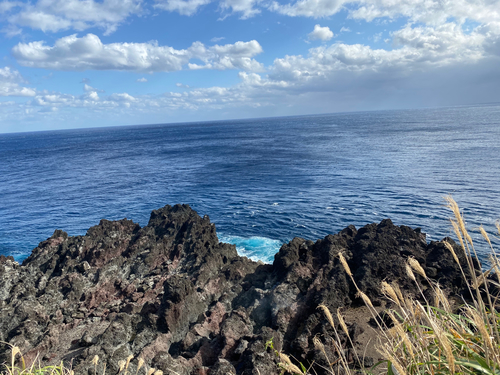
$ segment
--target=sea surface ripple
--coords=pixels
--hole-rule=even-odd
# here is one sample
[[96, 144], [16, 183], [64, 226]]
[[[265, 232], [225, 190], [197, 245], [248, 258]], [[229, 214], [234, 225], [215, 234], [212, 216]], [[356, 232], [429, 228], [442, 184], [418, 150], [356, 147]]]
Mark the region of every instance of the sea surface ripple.
[[[126, 217], [143, 225], [147, 224], [150, 212], [167, 204], [188, 203], [201, 215], [208, 214], [216, 226], [221, 239], [236, 244], [240, 253], [269, 262], [282, 244], [296, 236], [314, 240], [336, 232], [351, 224], [359, 226], [389, 218], [396, 224], [422, 228], [430, 241], [453, 235], [448, 220], [450, 213], [444, 206], [443, 195], [452, 194], [464, 211], [469, 227], [483, 226], [493, 233], [495, 220], [500, 218], [500, 105], [484, 105], [433, 109], [365, 112], [279, 118], [125, 127], [102, 128], [10, 134], [0, 134], [0, 254], [12, 255], [18, 260], [24, 259], [39, 242], [50, 236], [57, 227], [73, 235], [82, 235], [102, 218], [112, 220]], [[488, 249], [479, 247], [484, 256]]]

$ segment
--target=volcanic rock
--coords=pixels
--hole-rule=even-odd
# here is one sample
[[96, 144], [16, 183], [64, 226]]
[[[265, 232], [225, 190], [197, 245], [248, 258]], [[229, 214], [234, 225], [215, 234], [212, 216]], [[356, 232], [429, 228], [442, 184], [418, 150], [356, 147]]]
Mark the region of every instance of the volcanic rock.
[[[147, 363], [139, 372], [144, 373], [151, 368], [182, 375], [201, 374], [276, 375], [280, 373], [275, 354], [266, 343], [293, 356], [307, 367], [312, 363], [328, 366], [323, 354], [315, 349], [312, 341], [315, 336], [320, 337], [332, 360], [337, 356], [332, 341], [334, 332], [317, 306], [324, 303], [332, 312], [342, 309], [356, 349], [362, 352], [370, 340], [370, 346], [365, 363], [372, 364], [378, 355], [373, 348], [377, 331], [369, 326], [370, 313], [357, 296], [357, 290], [339, 261], [338, 253], [343, 252], [356, 283], [381, 310], [388, 306], [380, 291], [380, 281], [397, 282], [405, 293], [419, 297], [419, 290], [406, 274], [405, 263], [409, 256], [417, 259], [428, 275], [449, 294], [456, 296], [466, 293], [460, 270], [442, 242], [427, 243], [423, 233], [405, 226], [395, 226], [389, 219], [357, 229], [353, 225], [315, 242], [297, 238], [282, 246], [271, 265], [238, 256], [234, 245], [219, 242], [214, 225], [207, 216], [202, 218], [187, 205], [175, 205], [152, 211], [148, 226], [142, 227], [130, 220], [102, 221], [83, 236], [72, 237], [60, 230], [41, 243], [20, 266], [10, 257], [0, 256], [0, 341], [19, 347], [28, 365], [36, 359], [45, 364], [57, 364], [63, 361], [78, 374], [94, 374], [93, 357], [98, 356], [97, 372], [101, 373], [105, 364], [107, 373], [118, 373], [122, 361], [133, 355], [128, 372], [135, 373], [138, 357]], [[0, 347], [0, 362], [10, 362], [9, 347], [3, 343]], [[426, 293], [430, 292], [428, 282], [417, 275], [420, 288]], [[346, 336], [341, 336], [346, 350], [352, 350]], [[316, 374], [325, 374], [325, 370], [317, 365]]]

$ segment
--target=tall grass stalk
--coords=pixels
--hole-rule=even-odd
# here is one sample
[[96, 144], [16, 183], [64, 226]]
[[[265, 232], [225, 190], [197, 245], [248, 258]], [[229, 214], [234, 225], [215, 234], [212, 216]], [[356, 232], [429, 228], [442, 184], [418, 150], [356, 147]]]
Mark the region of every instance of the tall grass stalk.
[[[487, 233], [482, 226], [478, 229], [490, 247], [492, 268], [484, 273], [474, 267], [474, 260], [480, 264], [478, 255], [471, 236], [467, 230], [463, 214], [452, 197], [445, 197], [448, 208], [453, 212], [453, 217], [450, 221], [466, 260], [466, 265], [461, 264], [452, 246], [448, 242], [443, 243], [459, 266], [470, 296], [466, 303], [454, 312], [442, 289], [428, 278], [418, 267], [415, 260], [409, 259], [408, 263], [413, 270], [424, 278], [432, 289], [435, 296], [433, 305], [423, 305], [416, 301], [411, 306], [399, 304], [400, 314], [399, 324], [395, 322], [395, 334], [391, 340], [381, 344], [381, 351], [389, 365], [393, 363], [398, 372], [404, 371], [405, 374], [500, 374], [500, 315], [497, 310], [497, 297], [491, 293], [498, 285], [490, 285], [494, 282], [488, 273], [495, 271], [498, 281], [499, 274], [498, 257]], [[386, 292], [393, 301], [395, 296]], [[400, 364], [403, 369], [397, 369]], [[383, 291], [388, 289], [383, 287]]]
[[[26, 367], [24, 358], [18, 347], [5, 343], [11, 347], [11, 361], [10, 365], [5, 365], [4, 369], [0, 371], [0, 375], [74, 375], [74, 371], [62, 362], [58, 365], [52, 366], [41, 366], [40, 361], [34, 360], [30, 367]], [[139, 357], [135, 373], [129, 372], [129, 367], [133, 356], [131, 355], [124, 360], [119, 362], [119, 371], [114, 373], [118, 375], [138, 375], [141, 369], [144, 369], [143, 373], [147, 375], [162, 375], [163, 372], [154, 368], [146, 368], [144, 359]], [[102, 372], [98, 372], [97, 369], [100, 359], [98, 355], [95, 355], [91, 362], [93, 366], [93, 371], [94, 375], [102, 374], [103, 375], [110, 374], [106, 372], [106, 363], [103, 364]], [[180, 375], [176, 372], [172, 370], [169, 372], [174, 375]], [[16, 362], [20, 363], [16, 366]]]
[[[498, 256], [485, 229], [481, 226], [477, 229], [488, 244], [491, 252], [490, 257], [491, 268], [485, 272], [481, 272], [473, 263], [481, 264], [471, 236], [466, 227], [463, 214], [452, 197], [445, 197], [447, 207], [452, 211], [453, 217], [450, 221], [464, 255], [466, 265], [461, 263], [452, 245], [447, 242], [443, 242], [457, 264], [465, 281], [469, 296], [462, 306], [453, 310], [452, 305], [439, 285], [428, 278], [424, 270], [416, 259], [408, 258], [406, 266], [407, 275], [416, 285], [425, 304], [403, 296], [397, 284], [382, 281], [381, 292], [396, 305], [396, 309], [385, 312], [394, 325], [389, 330], [367, 296], [358, 287], [344, 255], [339, 252], [339, 259], [366, 306], [375, 317], [381, 337], [378, 344], [378, 351], [384, 359], [372, 368], [362, 370], [371, 374], [406, 375], [429, 374], [435, 375], [462, 374], [481, 374], [500, 375], [500, 314], [498, 310], [498, 296], [492, 293], [500, 289], [500, 264]], [[418, 282], [415, 274], [420, 275], [430, 287], [434, 295], [433, 304], [428, 303]], [[320, 307], [329, 323], [333, 324], [331, 314], [323, 303]], [[345, 373], [354, 375], [354, 370], [342, 363], [342, 367]], [[500, 235], [500, 223], [496, 223], [496, 229]], [[333, 375], [339, 372], [332, 369], [328, 372]], [[490, 273], [495, 274], [495, 281]], [[340, 326], [344, 327], [339, 318]]]

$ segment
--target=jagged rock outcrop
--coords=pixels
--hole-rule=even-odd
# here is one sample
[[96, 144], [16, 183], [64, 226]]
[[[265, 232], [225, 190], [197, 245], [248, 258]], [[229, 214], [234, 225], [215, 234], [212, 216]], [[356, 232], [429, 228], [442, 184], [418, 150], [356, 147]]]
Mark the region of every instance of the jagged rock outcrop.
[[[421, 263], [428, 275], [452, 295], [465, 293], [461, 274], [452, 257], [441, 242], [426, 243], [424, 234], [405, 226], [394, 226], [389, 219], [357, 229], [352, 226], [315, 242], [297, 238], [282, 246], [272, 265], [252, 261], [237, 254], [235, 246], [218, 242], [214, 224], [206, 217], [201, 218], [188, 205], [175, 205], [153, 211], [148, 225], [143, 228], [129, 220], [111, 221], [103, 220], [83, 236], [71, 237], [59, 230], [33, 250], [32, 254], [20, 266], [12, 258], [0, 257], [0, 340], [20, 347], [26, 362], [39, 358], [44, 363], [70, 362], [76, 374], [94, 374], [93, 357], [99, 355], [98, 372], [106, 362], [107, 373], [118, 373], [120, 361], [131, 355], [143, 358], [148, 366], [182, 375], [201, 374], [273, 375], [279, 373], [275, 356], [264, 344], [272, 338], [275, 348], [292, 354], [304, 363], [326, 364], [323, 354], [316, 351], [312, 342], [314, 336], [319, 335], [332, 359], [336, 356], [332, 343], [333, 332], [316, 306], [323, 302], [333, 311], [342, 307], [355, 344], [364, 351], [364, 345], [377, 334], [368, 326], [370, 316], [356, 295], [356, 289], [339, 262], [338, 251], [344, 252], [358, 286], [382, 309], [386, 304], [380, 293], [380, 281], [396, 281], [406, 293], [417, 295], [418, 290], [405, 274], [405, 260], [411, 255]], [[0, 346], [0, 362], [10, 360], [7, 345]], [[427, 294], [428, 282], [420, 280], [422, 290]], [[137, 361], [132, 360], [132, 373]], [[323, 374], [319, 366], [316, 373]], [[375, 357], [377, 352], [368, 350]]]

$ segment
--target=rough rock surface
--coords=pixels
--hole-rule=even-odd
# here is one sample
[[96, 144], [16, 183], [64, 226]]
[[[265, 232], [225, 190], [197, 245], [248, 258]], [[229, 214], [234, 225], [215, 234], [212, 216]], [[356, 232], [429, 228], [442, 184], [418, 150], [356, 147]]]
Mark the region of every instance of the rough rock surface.
[[[440, 242], [427, 243], [424, 234], [405, 226], [394, 226], [389, 219], [357, 229], [352, 226], [315, 242], [297, 238], [282, 246], [272, 265], [252, 261], [237, 254], [235, 246], [218, 242], [214, 224], [206, 217], [201, 218], [188, 205], [175, 205], [153, 211], [148, 225], [143, 228], [129, 220], [111, 221], [103, 220], [83, 236], [71, 237], [59, 230], [34, 250], [21, 266], [8, 257], [0, 257], [0, 340], [19, 347], [28, 363], [38, 357], [45, 364], [57, 364], [62, 360], [71, 365], [76, 374], [94, 374], [93, 357], [99, 355], [98, 373], [106, 363], [106, 374], [118, 373], [120, 361], [132, 355], [131, 369], [134, 374], [138, 358], [142, 357], [148, 366], [162, 370], [165, 374], [258, 375], [279, 374], [275, 354], [264, 345], [271, 338], [275, 349], [287, 352], [305, 364], [326, 365], [323, 354], [315, 350], [311, 339], [317, 335], [323, 341], [332, 361], [336, 356], [332, 343], [333, 331], [317, 307], [322, 302], [334, 312], [342, 307], [356, 346], [363, 351], [367, 342], [378, 333], [367, 325], [369, 315], [339, 261], [338, 252], [344, 252], [358, 286], [382, 309], [387, 305], [380, 293], [380, 281], [396, 281], [406, 293], [418, 295], [418, 290], [405, 273], [405, 261], [411, 255], [420, 262], [428, 275], [452, 295], [465, 293], [461, 275], [450, 254]], [[10, 361], [10, 352], [6, 345], [0, 345], [0, 363]], [[424, 292], [429, 288], [427, 282], [417, 276]], [[320, 375], [325, 372], [318, 366], [314, 369]], [[367, 365], [378, 358], [366, 358]], [[368, 350], [375, 357], [377, 352]]]

